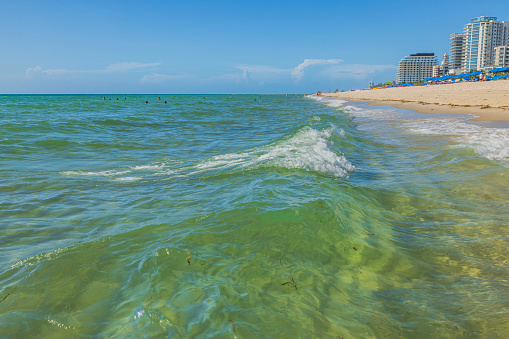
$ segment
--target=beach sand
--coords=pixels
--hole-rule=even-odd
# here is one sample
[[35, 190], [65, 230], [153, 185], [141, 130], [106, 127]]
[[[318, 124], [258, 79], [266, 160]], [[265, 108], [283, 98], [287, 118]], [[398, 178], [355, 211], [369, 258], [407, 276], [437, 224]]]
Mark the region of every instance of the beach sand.
[[509, 121], [509, 80], [500, 80], [498, 81], [462, 83], [437, 85], [364, 90], [335, 93], [323, 93], [322, 96], [338, 98], [350, 101], [373, 101], [372, 105], [393, 105], [399, 108], [409, 109], [424, 113], [469, 113], [479, 117], [472, 120], [485, 121]]

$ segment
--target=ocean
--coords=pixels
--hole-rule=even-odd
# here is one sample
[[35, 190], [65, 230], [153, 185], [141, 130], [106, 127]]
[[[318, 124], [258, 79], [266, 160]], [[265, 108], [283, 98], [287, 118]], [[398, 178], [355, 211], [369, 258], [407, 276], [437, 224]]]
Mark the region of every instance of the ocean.
[[501, 338], [509, 334], [509, 129], [482, 126], [466, 120], [472, 116], [457, 114], [428, 115], [387, 106], [372, 106], [335, 99], [296, 95], [23, 95], [0, 95], [0, 337], [41, 338], [105, 337], [234, 338]]

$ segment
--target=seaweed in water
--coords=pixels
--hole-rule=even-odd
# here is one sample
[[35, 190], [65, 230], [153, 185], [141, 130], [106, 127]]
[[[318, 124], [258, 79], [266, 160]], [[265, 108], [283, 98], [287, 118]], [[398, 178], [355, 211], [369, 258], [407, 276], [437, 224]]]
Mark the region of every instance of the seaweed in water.
[[285, 285], [289, 284], [289, 285], [294, 287], [297, 291], [297, 286], [293, 278], [291, 279], [293, 280], [284, 283], [281, 285]]
[[187, 251], [187, 245], [185, 248], [187, 255], [186, 259], [189, 265], [190, 265], [190, 262], [191, 256], [189, 251]]
[[6, 295], [0, 302], [3, 302], [14, 290], [14, 289]]

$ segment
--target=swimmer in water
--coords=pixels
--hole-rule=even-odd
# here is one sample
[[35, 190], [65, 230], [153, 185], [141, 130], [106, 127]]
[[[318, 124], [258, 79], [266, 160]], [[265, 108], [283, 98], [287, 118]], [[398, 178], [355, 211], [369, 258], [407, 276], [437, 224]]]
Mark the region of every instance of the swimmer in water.
[[146, 101], [145, 104], [148, 104], [148, 101]]

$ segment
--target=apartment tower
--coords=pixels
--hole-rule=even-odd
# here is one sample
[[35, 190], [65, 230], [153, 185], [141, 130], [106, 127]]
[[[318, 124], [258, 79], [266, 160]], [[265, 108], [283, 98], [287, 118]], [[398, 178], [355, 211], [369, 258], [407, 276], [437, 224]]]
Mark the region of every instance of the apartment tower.
[[434, 53], [416, 53], [406, 57], [401, 60], [398, 67], [397, 76], [397, 83], [400, 84], [418, 82], [423, 80], [426, 78], [432, 77], [433, 71], [433, 66], [438, 66], [438, 60]]
[[499, 46], [495, 48], [495, 58], [494, 67], [500, 68], [503, 67], [509, 67], [509, 45], [504, 45], [506, 46]]
[[508, 45], [509, 41], [509, 22], [497, 21], [497, 17], [491, 17], [481, 16], [470, 20], [472, 21], [465, 26], [463, 52], [462, 71], [467, 72], [473, 69], [481, 70], [487, 67], [493, 67], [495, 63], [495, 47], [503, 45]]
[[464, 51], [465, 33], [453, 33], [450, 37], [450, 51], [449, 74], [458, 74], [462, 73], [462, 68], [464, 57]]

